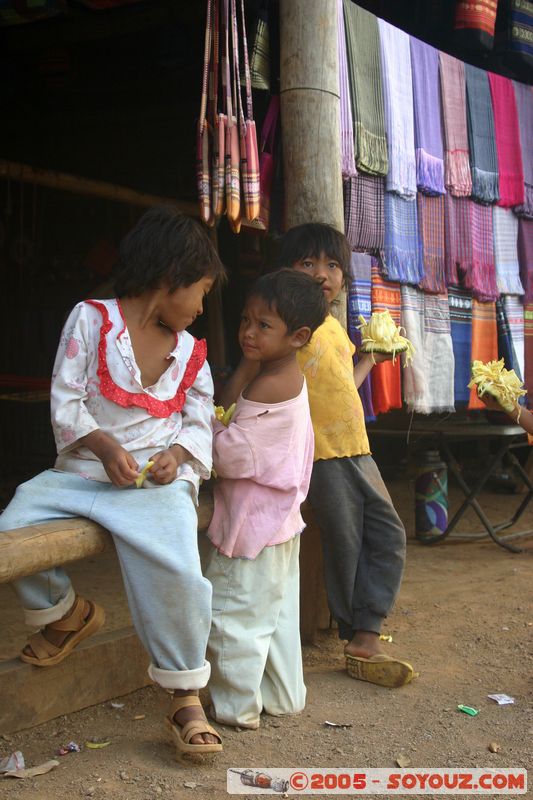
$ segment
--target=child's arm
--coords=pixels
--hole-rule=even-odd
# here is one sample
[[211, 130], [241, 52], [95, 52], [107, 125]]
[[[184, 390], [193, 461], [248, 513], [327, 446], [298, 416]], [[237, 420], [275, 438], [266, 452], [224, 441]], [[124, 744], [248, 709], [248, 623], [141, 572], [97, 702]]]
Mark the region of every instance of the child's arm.
[[242, 358], [237, 368], [227, 382], [221, 395], [220, 402], [225, 408], [229, 408], [238, 398], [247, 385], [255, 378], [259, 371], [259, 363], [254, 361], [249, 361], [245, 358]]
[[178, 467], [189, 461], [196, 473], [202, 478], [207, 480], [210, 476], [212, 465], [212, 429], [213, 407], [213, 383], [208, 363], [204, 362], [187, 394], [182, 411], [182, 426], [172, 446], [167, 450], [154, 454], [151, 458], [155, 463], [149, 473], [156, 483], [170, 483], [175, 479]]
[[521, 426], [526, 433], [533, 436], [533, 414], [526, 408], [517, 404], [514, 411], [510, 413], [506, 411], [497, 401], [496, 399], [486, 393], [479, 397], [489, 410], [497, 411], [506, 414], [515, 423]]
[[136, 460], [108, 434], [103, 432], [87, 409], [85, 402], [88, 396], [87, 387], [88, 344], [90, 339], [91, 322], [86, 304], [80, 303], [72, 311], [63, 329], [54, 365], [51, 388], [51, 419], [58, 453], [65, 452], [81, 445], [88, 447], [101, 461], [112, 483], [118, 486], [130, 485], [138, 475]]
[[388, 354], [375, 352], [374, 354], [366, 353], [360, 354], [358, 362], [354, 366], [353, 374], [356, 387], [359, 388], [373, 368], [376, 363], [383, 363], [383, 362], [392, 360], [392, 354]]

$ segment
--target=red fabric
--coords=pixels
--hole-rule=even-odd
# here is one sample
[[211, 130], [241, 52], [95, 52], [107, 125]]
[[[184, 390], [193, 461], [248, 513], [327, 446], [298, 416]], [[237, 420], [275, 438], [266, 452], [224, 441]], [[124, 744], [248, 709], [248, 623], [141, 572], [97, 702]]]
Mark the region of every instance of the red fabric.
[[472, 29], [484, 31], [492, 36], [494, 35], [497, 9], [497, 4], [496, 0], [477, 0], [468, 2], [457, 2], [455, 21], [455, 29]]
[[[498, 359], [498, 344], [496, 314], [496, 304], [492, 302], [482, 303], [472, 299], [472, 340], [471, 361], [478, 360], [484, 363]], [[468, 409], [486, 409], [484, 403], [479, 399], [476, 388], [472, 387]]]
[[[402, 407], [401, 378], [401, 360], [398, 356], [394, 364], [390, 361], [376, 364], [371, 371], [372, 391], [372, 402], [375, 415], [385, 413], [392, 409]], [[401, 304], [400, 283], [386, 281], [380, 276], [377, 265], [373, 264], [372, 269], [372, 277], [371, 296], [372, 312], [388, 310], [396, 324], [400, 326]]]
[[205, 340], [196, 340], [181, 382], [174, 397], [165, 401], [159, 400], [145, 393], [137, 392], [129, 392], [115, 384], [109, 372], [107, 364], [107, 347], [106, 334], [111, 330], [112, 326], [107, 309], [104, 304], [94, 300], [85, 301], [92, 305], [100, 311], [103, 319], [98, 348], [98, 365], [97, 374], [100, 380], [100, 390], [103, 396], [121, 406], [126, 408], [132, 406], [144, 408], [153, 416], [159, 418], [168, 418], [172, 413], [181, 412], [185, 403], [187, 389], [191, 387], [206, 359], [207, 353], [207, 348]]
[[488, 72], [492, 100], [498, 165], [500, 197], [497, 204], [506, 207], [524, 204], [524, 180], [519, 125], [515, 94], [511, 80], [502, 76]]

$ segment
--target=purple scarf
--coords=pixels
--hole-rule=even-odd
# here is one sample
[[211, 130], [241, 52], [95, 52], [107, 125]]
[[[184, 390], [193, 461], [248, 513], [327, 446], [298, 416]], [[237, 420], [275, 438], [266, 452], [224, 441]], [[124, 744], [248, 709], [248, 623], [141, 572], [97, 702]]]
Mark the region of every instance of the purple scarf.
[[520, 216], [533, 218], [533, 150], [532, 146], [533, 138], [533, 87], [513, 80], [518, 116], [524, 179], [524, 185], [525, 199], [524, 204], [515, 208], [515, 213]]
[[436, 49], [411, 36], [410, 38], [414, 112], [415, 146], [417, 169], [417, 185], [420, 191], [432, 195], [446, 193], [444, 182], [444, 156], [442, 136], [439, 72], [439, 55]]

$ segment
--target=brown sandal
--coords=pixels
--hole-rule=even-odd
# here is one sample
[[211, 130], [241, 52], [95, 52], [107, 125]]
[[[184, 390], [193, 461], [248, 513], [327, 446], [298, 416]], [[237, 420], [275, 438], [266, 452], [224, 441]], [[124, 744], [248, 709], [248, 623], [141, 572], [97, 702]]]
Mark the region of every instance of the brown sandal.
[[[170, 729], [176, 749], [176, 760], [182, 754], [199, 754], [221, 752], [223, 748], [221, 738], [218, 732], [205, 720], [198, 719], [187, 722], [182, 726], [174, 721], [174, 714], [183, 708], [202, 705], [197, 695], [185, 695], [172, 698], [169, 715], [166, 719], [167, 725]], [[194, 735], [207, 733], [213, 735], [218, 739], [218, 743], [192, 744], [191, 739]]]
[[[28, 640], [27, 644], [31, 649], [34, 655], [28, 655], [24, 651], [20, 653], [20, 659], [25, 662], [37, 666], [44, 667], [53, 666], [59, 663], [70, 654], [75, 647], [84, 639], [91, 635], [101, 628], [105, 621], [105, 610], [95, 603], [77, 596], [71, 613], [66, 617], [46, 625], [43, 630], [50, 629], [69, 633], [61, 646], [57, 646], [48, 641], [41, 631], [31, 636]], [[88, 615], [84, 616], [84, 605], [86, 601], [90, 608]]]

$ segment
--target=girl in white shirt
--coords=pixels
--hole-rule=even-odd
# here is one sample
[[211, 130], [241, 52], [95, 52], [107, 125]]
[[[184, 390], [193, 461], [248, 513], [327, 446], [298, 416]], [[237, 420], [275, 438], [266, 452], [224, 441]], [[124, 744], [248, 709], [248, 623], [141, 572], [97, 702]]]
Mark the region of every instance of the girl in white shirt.
[[[219, 734], [207, 723], [197, 692], [207, 684], [211, 668], [204, 656], [211, 622], [211, 586], [201, 573], [197, 544], [197, 492], [200, 479], [211, 475], [213, 388], [204, 341], [198, 341], [185, 330], [203, 310], [203, 299], [225, 271], [206, 233], [196, 222], [168, 208], [153, 208], [144, 215], [121, 243], [121, 263], [115, 284], [116, 300], [87, 300], [73, 308], [62, 333], [53, 372], [51, 391], [52, 422], [58, 453], [55, 466], [22, 485], [0, 519], [1, 531], [61, 518], [86, 517], [104, 526], [112, 535], [117, 551], [134, 626], [152, 660], [148, 672], [154, 681], [174, 694], [167, 722], [179, 752], [202, 753], [222, 750]], [[97, 631], [104, 624], [105, 612], [97, 603], [77, 596], [64, 570], [57, 568], [16, 581], [14, 587], [24, 608], [26, 624], [43, 629], [28, 640], [20, 659], [43, 668], [62, 661], [80, 641]], [[141, 492], [135, 486], [146, 473]]]

